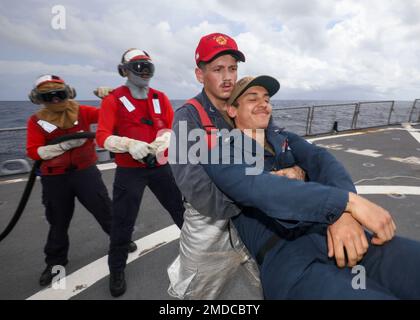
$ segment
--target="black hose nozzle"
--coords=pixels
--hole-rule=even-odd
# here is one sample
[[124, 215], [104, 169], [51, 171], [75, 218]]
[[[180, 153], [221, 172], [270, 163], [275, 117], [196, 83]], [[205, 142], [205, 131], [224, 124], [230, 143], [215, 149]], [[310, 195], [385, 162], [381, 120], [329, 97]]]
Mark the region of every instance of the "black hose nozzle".
[[152, 168], [156, 167], [156, 161], [157, 163], [156, 156], [152, 154], [148, 154], [147, 156], [142, 159], [142, 161], [146, 164], [148, 168]]

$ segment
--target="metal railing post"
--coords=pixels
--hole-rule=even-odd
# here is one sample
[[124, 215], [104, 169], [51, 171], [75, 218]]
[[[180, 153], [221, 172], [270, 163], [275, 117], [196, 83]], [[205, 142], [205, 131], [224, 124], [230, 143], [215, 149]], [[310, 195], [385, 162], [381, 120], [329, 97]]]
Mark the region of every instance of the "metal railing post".
[[313, 107], [307, 107], [307, 111], [308, 109], [307, 114], [306, 124], [305, 131], [305, 135], [309, 135], [309, 125], [310, 121], [311, 109]]
[[[414, 107], [415, 105], [415, 109], [417, 109], [417, 107], [416, 107], [418, 102], [420, 102], [420, 99], [416, 99], [415, 102]], [[417, 122], [420, 123], [420, 111], [419, 109], [418, 115]]]
[[359, 115], [360, 107], [360, 102], [358, 102], [355, 107], [355, 108], [352, 121], [351, 129], [355, 129], [357, 125], [358, 113]]
[[391, 104], [390, 113], [389, 111], [388, 119], [388, 123], [387, 123], [389, 126], [390, 122], [392, 113], [394, 109], [394, 107], [395, 101], [393, 100]]
[[[416, 110], [416, 105], [419, 100], [420, 102], [420, 99], [415, 99], [413, 103], [413, 105], [411, 109], [408, 121], [410, 123], [413, 115], [414, 113], [415, 108]], [[419, 117], [417, 121], [418, 123], [420, 120], [420, 114], [419, 112]]]
[[312, 131], [312, 124], [314, 113], [315, 106], [313, 106], [309, 109], [311, 110], [310, 112], [309, 127], [307, 131], [308, 131], [307, 134], [308, 135], [310, 135]]

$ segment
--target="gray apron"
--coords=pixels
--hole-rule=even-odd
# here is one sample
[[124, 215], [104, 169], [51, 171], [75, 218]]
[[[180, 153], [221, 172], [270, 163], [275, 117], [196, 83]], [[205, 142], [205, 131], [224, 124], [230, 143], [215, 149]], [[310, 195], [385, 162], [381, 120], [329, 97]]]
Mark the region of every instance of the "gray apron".
[[202, 215], [189, 204], [185, 203], [184, 223], [181, 231], [179, 247], [179, 254], [167, 269], [170, 282], [168, 293], [175, 298], [193, 300], [209, 300], [218, 299], [224, 287], [233, 277], [240, 267], [244, 269], [246, 276], [245, 282], [249, 280], [249, 284], [256, 287], [259, 298], [263, 298], [261, 285], [259, 277], [259, 271], [257, 265], [238, 236], [235, 228], [229, 219], [216, 219]]

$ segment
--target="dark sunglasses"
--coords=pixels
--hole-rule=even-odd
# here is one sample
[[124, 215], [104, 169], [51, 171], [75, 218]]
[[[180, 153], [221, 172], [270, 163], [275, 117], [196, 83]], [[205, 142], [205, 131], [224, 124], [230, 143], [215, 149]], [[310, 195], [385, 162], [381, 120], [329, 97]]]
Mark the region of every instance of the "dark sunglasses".
[[132, 61], [134, 62], [127, 63], [125, 66], [128, 70], [136, 74], [141, 75], [153, 75], [155, 70], [153, 63], [152, 63], [148, 61]]
[[54, 90], [56, 91], [51, 91], [43, 93], [38, 93], [38, 96], [40, 100], [47, 103], [51, 102], [57, 98], [61, 100], [65, 100], [68, 99], [68, 94], [66, 90]]

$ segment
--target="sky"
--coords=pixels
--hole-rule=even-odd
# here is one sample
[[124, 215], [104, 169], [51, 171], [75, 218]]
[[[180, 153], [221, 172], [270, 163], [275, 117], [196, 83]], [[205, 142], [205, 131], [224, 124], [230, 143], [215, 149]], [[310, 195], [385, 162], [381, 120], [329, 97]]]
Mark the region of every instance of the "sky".
[[166, 93], [170, 99], [186, 99], [194, 96], [202, 89], [194, 74], [194, 52], [200, 38], [205, 34], [220, 32], [233, 36], [247, 60], [239, 65], [239, 76], [270, 74], [281, 82], [281, 89], [272, 99], [325, 100], [412, 100], [420, 97], [420, 0], [219, 0], [156, 0], [152, 1], [134, 0], [124, 1], [92, 0], [19, 1], [2, 0], [0, 6], [0, 100], [26, 100], [35, 80], [39, 75], [50, 73], [63, 77], [67, 83], [76, 88], [80, 100], [96, 99], [92, 91], [99, 86], [117, 87], [126, 81], [117, 74], [117, 66], [125, 49], [134, 47], [149, 52], [157, 69], [150, 85]]

